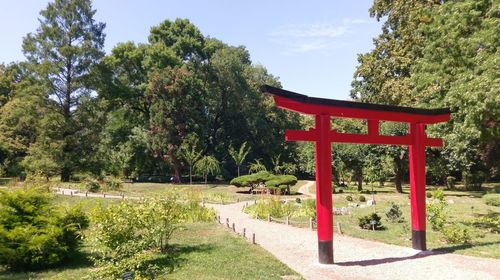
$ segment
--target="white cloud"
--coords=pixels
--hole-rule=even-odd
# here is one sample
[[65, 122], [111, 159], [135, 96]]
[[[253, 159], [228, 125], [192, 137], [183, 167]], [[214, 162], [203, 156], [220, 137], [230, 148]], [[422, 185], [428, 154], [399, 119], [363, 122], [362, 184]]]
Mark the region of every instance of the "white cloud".
[[344, 18], [339, 24], [326, 23], [295, 24], [282, 26], [270, 33], [271, 41], [280, 44], [284, 46], [284, 50], [282, 54], [288, 55], [292, 54], [323, 51], [329, 51], [343, 44], [335, 40], [350, 32], [353, 25], [365, 23], [367, 21], [363, 19], [354, 19]]

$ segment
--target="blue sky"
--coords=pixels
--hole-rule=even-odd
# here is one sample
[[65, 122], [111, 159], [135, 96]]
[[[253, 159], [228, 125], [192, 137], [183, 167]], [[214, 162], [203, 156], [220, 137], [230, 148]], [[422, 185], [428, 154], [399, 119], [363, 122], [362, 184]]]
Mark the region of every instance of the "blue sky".
[[[253, 62], [264, 65], [270, 73], [279, 77], [284, 88], [290, 90], [313, 96], [338, 99], [348, 99], [352, 76], [357, 64], [357, 54], [366, 52], [373, 48], [372, 39], [380, 33], [382, 24], [369, 16], [368, 10], [373, 2], [369, 0], [343, 1], [327, 1], [269, 0], [239, 1], [215, 0], [211, 1], [179, 0], [162, 1], [158, 0], [125, 1], [111, 0], [93, 0], [93, 8], [97, 9], [96, 20], [107, 23], [105, 49], [108, 53], [117, 43], [127, 41], [146, 42], [150, 27], [158, 24], [165, 19], [187, 18], [199, 28], [204, 35], [217, 38], [231, 45], [244, 45], [249, 50]], [[24, 59], [21, 49], [22, 39], [27, 33], [35, 31], [38, 26], [39, 11], [44, 9], [49, 1], [35, 0], [13, 1], [1, 0], [0, 5], [0, 61], [5, 63]]]

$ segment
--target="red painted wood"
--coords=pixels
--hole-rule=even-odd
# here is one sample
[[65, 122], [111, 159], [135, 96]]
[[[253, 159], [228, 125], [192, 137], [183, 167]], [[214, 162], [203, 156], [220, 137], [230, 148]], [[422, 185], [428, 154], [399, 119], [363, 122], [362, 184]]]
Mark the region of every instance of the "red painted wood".
[[399, 122], [432, 124], [447, 121], [450, 119], [450, 114], [434, 115], [426, 115], [397, 112], [390, 112], [386, 111], [362, 109], [330, 106], [300, 103], [300, 102], [277, 96], [273, 96], [277, 107], [305, 114], [314, 115], [328, 115], [337, 117], [348, 118], [368, 119]]
[[[330, 142], [366, 144], [377, 144], [400, 145], [410, 145], [413, 143], [413, 139], [410, 135], [402, 136], [390, 136], [378, 135], [362, 134], [340, 133], [332, 130], [328, 132], [328, 137]], [[315, 129], [312, 129], [307, 131], [297, 130], [287, 130], [285, 133], [285, 141], [318, 141], [319, 135]], [[423, 142], [425, 146], [431, 146], [440, 147], [444, 145], [442, 139], [432, 138], [424, 138]]]
[[410, 134], [414, 139], [414, 143], [409, 148], [410, 178], [410, 192], [411, 214], [411, 218], [412, 230], [425, 231], [426, 227], [426, 194], [425, 196], [426, 189], [425, 164], [426, 158], [425, 151], [425, 147], [423, 139], [425, 139], [425, 124], [410, 124]]
[[330, 117], [326, 115], [320, 115], [315, 117], [315, 127], [318, 132], [319, 138], [315, 143], [316, 153], [316, 198], [317, 220], [317, 232], [319, 241], [329, 241], [333, 240], [333, 226], [332, 203], [332, 172], [331, 149], [331, 144], [328, 138], [328, 133], [330, 130]]

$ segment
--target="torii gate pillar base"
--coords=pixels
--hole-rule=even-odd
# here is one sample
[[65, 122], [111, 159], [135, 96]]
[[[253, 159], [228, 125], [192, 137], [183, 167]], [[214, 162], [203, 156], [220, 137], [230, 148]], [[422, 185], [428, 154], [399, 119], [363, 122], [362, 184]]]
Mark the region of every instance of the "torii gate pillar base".
[[412, 245], [413, 249], [424, 251], [426, 251], [427, 250], [426, 245], [426, 231], [424, 230], [412, 230]]
[[318, 241], [319, 262], [319, 263], [324, 264], [333, 264], [333, 241]]

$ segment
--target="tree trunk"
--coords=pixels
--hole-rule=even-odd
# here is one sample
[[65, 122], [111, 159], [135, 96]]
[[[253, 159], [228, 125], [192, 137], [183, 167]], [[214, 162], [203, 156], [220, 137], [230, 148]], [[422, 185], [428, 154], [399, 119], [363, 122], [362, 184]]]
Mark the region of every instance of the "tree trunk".
[[205, 176], [205, 184], [207, 184], [208, 172]]
[[355, 175], [357, 182], [357, 189], [358, 191], [362, 191], [363, 178], [362, 174], [363, 176], [362, 168], [359, 168], [355, 170]]
[[176, 164], [174, 164], [174, 182], [177, 183], [181, 183], [181, 169], [180, 165]]
[[190, 186], [192, 183], [192, 168], [190, 165], [189, 170], [189, 174]]
[[237, 174], [239, 178], [240, 176], [240, 166], [238, 166], [237, 169]]
[[403, 175], [403, 168], [404, 164], [403, 160], [399, 157], [395, 157], [394, 160], [394, 165], [395, 183], [396, 191], [399, 193], [403, 193], [402, 187]]
[[67, 167], [63, 167], [61, 170], [61, 181], [64, 182], [69, 182], [70, 180], [71, 175], [71, 171]]

